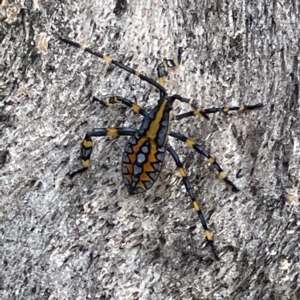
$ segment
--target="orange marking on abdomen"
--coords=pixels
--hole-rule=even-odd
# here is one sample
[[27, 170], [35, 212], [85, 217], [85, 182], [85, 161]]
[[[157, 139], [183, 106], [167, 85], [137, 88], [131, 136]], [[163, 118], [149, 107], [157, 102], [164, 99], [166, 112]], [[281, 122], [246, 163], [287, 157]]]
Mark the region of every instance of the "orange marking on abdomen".
[[122, 164], [125, 166], [130, 174], [132, 174], [132, 164], [126, 163]]
[[145, 171], [140, 174], [140, 181], [148, 181], [153, 182], [153, 180], [146, 174], [148, 173], [144, 173], [146, 172], [150, 172], [149, 171], [144, 169], [144, 170]]
[[136, 157], [139, 150], [144, 143], [147, 139], [146, 137], [141, 137], [134, 146], [133, 144], [132, 147], [133, 152], [132, 154], [128, 154], [128, 156], [130, 160], [131, 163], [134, 163], [136, 161]]
[[[158, 150], [157, 148], [157, 144], [152, 140], [151, 140], [145, 136], [143, 136], [139, 140], [138, 139], [136, 144], [132, 146], [133, 153], [131, 154], [127, 154], [129, 158], [130, 162], [131, 163], [123, 163], [123, 164], [127, 169], [129, 174], [124, 175], [130, 182], [132, 181], [131, 177], [133, 173], [133, 165], [136, 161], [137, 157], [137, 154], [141, 148], [145, 143], [148, 140], [149, 153], [144, 155], [147, 155], [145, 163], [143, 163], [142, 168], [143, 170], [139, 176], [139, 183], [143, 181], [148, 181], [153, 182], [153, 180], [149, 177], [147, 173], [153, 172], [157, 172], [155, 168], [154, 168], [152, 164], [157, 163], [161, 162], [155, 156]], [[142, 182], [141, 185], [137, 184], [136, 187], [143, 187], [144, 185]]]

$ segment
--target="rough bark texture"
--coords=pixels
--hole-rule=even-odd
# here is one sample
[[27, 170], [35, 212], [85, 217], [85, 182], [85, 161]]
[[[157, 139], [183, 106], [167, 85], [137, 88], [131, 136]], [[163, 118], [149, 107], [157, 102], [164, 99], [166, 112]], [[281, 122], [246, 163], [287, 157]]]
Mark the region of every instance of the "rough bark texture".
[[[5, 0], [0, 3], [0, 35], [1, 151], [0, 196], [1, 236], [0, 299], [276, 299], [300, 299], [299, 256], [299, 179], [300, 175], [299, 76], [299, 46], [300, 2], [296, 0], [234, 1], [183, 0], [167, 1], [129, 1], [125, 12], [117, 16], [113, 12], [116, 1], [44, 1], [9, 3]], [[91, 101], [93, 96], [121, 95], [135, 101], [149, 111], [157, 102], [159, 95], [156, 89], [106, 62], [60, 42], [58, 36], [68, 37], [96, 50], [104, 52], [156, 79], [156, 67], [164, 57], [175, 58], [179, 46], [184, 47], [182, 66], [170, 72], [165, 82], [170, 91], [192, 99], [201, 107], [263, 103], [264, 108], [243, 113], [217, 114], [207, 121], [199, 116], [174, 123], [173, 129], [196, 140], [213, 154], [241, 191], [234, 194], [205, 159], [180, 142], [169, 139], [183, 162], [213, 234], [221, 259], [215, 262], [210, 248], [206, 246], [203, 230], [191, 205], [172, 159], [168, 154], [157, 184], [144, 195], [129, 195], [121, 180], [120, 163], [126, 138], [96, 138], [91, 167], [87, 172], [70, 180], [65, 174], [81, 166], [78, 159], [81, 141], [86, 131], [94, 127], [119, 126], [138, 127], [142, 118], [121, 105], [105, 108]], [[176, 102], [173, 109], [176, 114], [189, 111], [189, 106]]]

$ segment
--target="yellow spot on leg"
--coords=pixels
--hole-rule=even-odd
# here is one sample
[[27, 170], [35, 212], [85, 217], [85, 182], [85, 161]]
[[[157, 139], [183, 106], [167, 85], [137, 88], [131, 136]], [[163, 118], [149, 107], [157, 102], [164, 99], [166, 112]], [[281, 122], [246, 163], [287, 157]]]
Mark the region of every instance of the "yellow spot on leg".
[[208, 159], [211, 164], [215, 163], [215, 158], [213, 157], [209, 157]]
[[118, 136], [119, 135], [117, 129], [115, 128], [107, 128], [107, 135], [110, 136]]
[[88, 159], [86, 160], [82, 160], [82, 163], [83, 167], [89, 167], [90, 163], [90, 160]]
[[132, 107], [131, 107], [133, 111], [138, 112], [140, 111], [140, 107], [138, 105], [134, 104], [133, 103]]
[[223, 179], [227, 178], [227, 176], [226, 172], [222, 171], [221, 173], [220, 171], [220, 177]]
[[164, 78], [163, 77], [159, 77], [158, 79], [158, 83], [162, 86], [164, 86]]
[[207, 239], [210, 241], [212, 241], [213, 240], [211, 232], [209, 230], [205, 230], [205, 234]]
[[194, 202], [193, 200], [193, 205], [196, 210], [199, 211], [200, 211], [200, 206], [196, 200]]
[[90, 140], [84, 139], [82, 145], [83, 143], [83, 147], [87, 148], [91, 148], [93, 145], [93, 144], [92, 140]]
[[193, 147], [195, 144], [196, 143], [192, 140], [188, 139], [185, 141], [188, 146]]
[[243, 105], [242, 104], [239, 108], [239, 111], [244, 111], [245, 110], [245, 106]]
[[112, 60], [112, 58], [108, 56], [104, 55], [103, 54], [103, 59], [108, 62], [111, 62]]
[[224, 107], [223, 110], [223, 112], [228, 112], [229, 111], [229, 107]]
[[182, 177], [186, 177], [186, 173], [183, 168], [179, 167], [181, 168], [178, 168], [178, 170], [180, 174]]

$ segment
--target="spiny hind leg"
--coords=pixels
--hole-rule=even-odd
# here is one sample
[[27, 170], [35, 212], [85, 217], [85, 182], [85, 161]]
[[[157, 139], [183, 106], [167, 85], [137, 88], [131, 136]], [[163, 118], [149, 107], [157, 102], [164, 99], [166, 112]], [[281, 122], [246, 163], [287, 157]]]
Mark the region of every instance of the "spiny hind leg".
[[215, 249], [213, 240], [212, 235], [209, 229], [208, 228], [204, 215], [202, 213], [199, 202], [196, 199], [194, 195], [193, 189], [188, 178], [180, 160], [177, 154], [173, 148], [169, 145], [167, 147], [167, 151], [170, 153], [174, 160], [178, 170], [181, 176], [187, 192], [189, 196], [201, 222], [203, 228], [205, 232], [206, 238], [209, 244], [210, 244], [215, 257], [218, 261], [219, 258]]
[[68, 174], [71, 178], [75, 176], [77, 174], [85, 172], [88, 168], [90, 164], [90, 159], [92, 152], [93, 145], [92, 138], [92, 137], [115, 136], [130, 136], [134, 135], [137, 131], [136, 129], [132, 128], [115, 128], [109, 127], [111, 128], [95, 128], [91, 131], [87, 132], [83, 141], [82, 144], [80, 157], [82, 162], [83, 167], [73, 172], [69, 172]]

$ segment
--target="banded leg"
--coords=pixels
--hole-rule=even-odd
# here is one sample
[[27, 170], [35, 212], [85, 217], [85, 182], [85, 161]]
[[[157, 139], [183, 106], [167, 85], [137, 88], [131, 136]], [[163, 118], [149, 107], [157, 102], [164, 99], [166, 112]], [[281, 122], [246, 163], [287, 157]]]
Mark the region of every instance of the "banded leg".
[[138, 77], [142, 80], [147, 82], [154, 86], [158, 89], [160, 90], [161, 94], [165, 95], [167, 94], [166, 89], [154, 80], [144, 75], [128, 66], [125, 65], [121, 62], [117, 61], [113, 59], [109, 56], [93, 50], [87, 47], [83, 48], [81, 46], [80, 44], [74, 41], [72, 41], [68, 39], [60, 37], [59, 39], [63, 42], [72, 46], [81, 49], [81, 47], [83, 51], [87, 52], [104, 60], [110, 63], [115, 65], [129, 73], [130, 73]]
[[188, 178], [180, 160], [177, 154], [173, 148], [169, 145], [167, 147], [167, 151], [170, 153], [174, 160], [178, 170], [183, 180], [186, 189], [188, 194], [192, 201], [192, 203], [194, 207], [197, 212], [203, 228], [205, 232], [206, 238], [208, 242], [211, 246], [213, 252], [216, 259], [219, 260], [216, 250], [214, 246], [213, 240], [211, 232], [208, 228], [203, 214], [202, 213], [200, 206], [194, 195], [193, 189]]
[[[174, 100], [174, 101], [177, 100], [181, 101], [181, 102], [189, 104], [194, 110], [194, 111], [196, 110], [196, 106], [194, 105], [190, 99], [181, 97], [181, 96], [176, 94], [171, 96], [171, 98], [175, 99]], [[200, 114], [208, 120], [209, 120], [209, 118], [205, 112], [203, 111], [199, 111], [198, 115], [199, 114]], [[181, 118], [177, 118], [183, 115], [186, 115], [184, 114], [183, 114], [176, 116], [173, 114], [172, 115], [172, 120], [177, 120]]]
[[113, 96], [111, 97], [110, 97], [105, 101], [99, 99], [95, 97], [93, 97], [93, 101], [96, 102], [98, 102], [107, 107], [113, 105], [111, 104], [121, 103], [125, 105], [131, 109], [135, 112], [140, 114], [145, 117], [149, 116], [148, 115], [148, 113], [138, 105], [130, 100], [126, 98], [118, 96]]
[[125, 128], [95, 128], [91, 131], [87, 132], [85, 137], [82, 143], [81, 151], [81, 155], [80, 155], [82, 162], [83, 168], [77, 170], [73, 172], [68, 174], [71, 178], [75, 176], [76, 174], [85, 172], [88, 168], [90, 164], [90, 159], [92, 152], [93, 143], [92, 141], [92, 137], [105, 136], [130, 136], [134, 135], [137, 131], [136, 129], [132, 128], [127, 128], [123, 127]]
[[183, 50], [181, 46], [178, 50], [178, 55], [177, 59], [164, 59], [163, 62], [159, 64], [157, 68], [158, 82], [161, 86], [164, 86], [164, 76], [167, 76], [167, 68], [173, 68], [179, 66], [181, 62], [182, 54]]
[[204, 155], [217, 171], [218, 171], [221, 178], [222, 179], [233, 188], [234, 191], [239, 191], [239, 190], [227, 177], [227, 175], [218, 163], [217, 163], [215, 158], [211, 156], [210, 155], [203, 147], [192, 140], [179, 133], [174, 132], [170, 132], [169, 135], [173, 137], [186, 143], [188, 146], [193, 148], [194, 150], [202, 155]]
[[229, 107], [225, 106], [225, 107], [216, 108], [216, 107], [205, 109], [196, 108], [196, 106], [191, 103], [186, 102], [190, 105], [191, 105], [194, 110], [189, 112], [178, 115], [173, 118], [177, 120], [178, 120], [189, 117], [199, 115], [216, 113], [218, 112], [222, 112], [226, 114], [230, 111], [239, 111], [241, 112], [247, 110], [251, 110], [255, 109], [260, 108], [264, 105], [260, 103], [253, 105], [249, 105], [243, 104], [239, 106]]
[[[174, 68], [180, 65], [181, 62], [183, 50], [181, 46], [178, 50], [178, 55], [177, 59], [164, 59], [162, 63], [161, 62], [157, 68], [158, 80], [158, 81], [161, 86], [164, 86], [165, 80], [164, 82], [164, 77], [167, 76], [168, 72], [167, 73], [167, 68]], [[197, 109], [196, 105], [194, 105], [190, 99], [184, 98], [179, 95], [172, 95], [173, 98], [180, 101], [188, 104], [195, 110]], [[203, 112], [199, 112], [198, 114], [202, 114], [206, 119], [209, 119], [207, 115]], [[172, 114], [172, 119], [177, 119], [177, 117], [174, 117], [174, 114]], [[161, 96], [161, 98], [165, 96], [161, 93], [160, 98]]]

